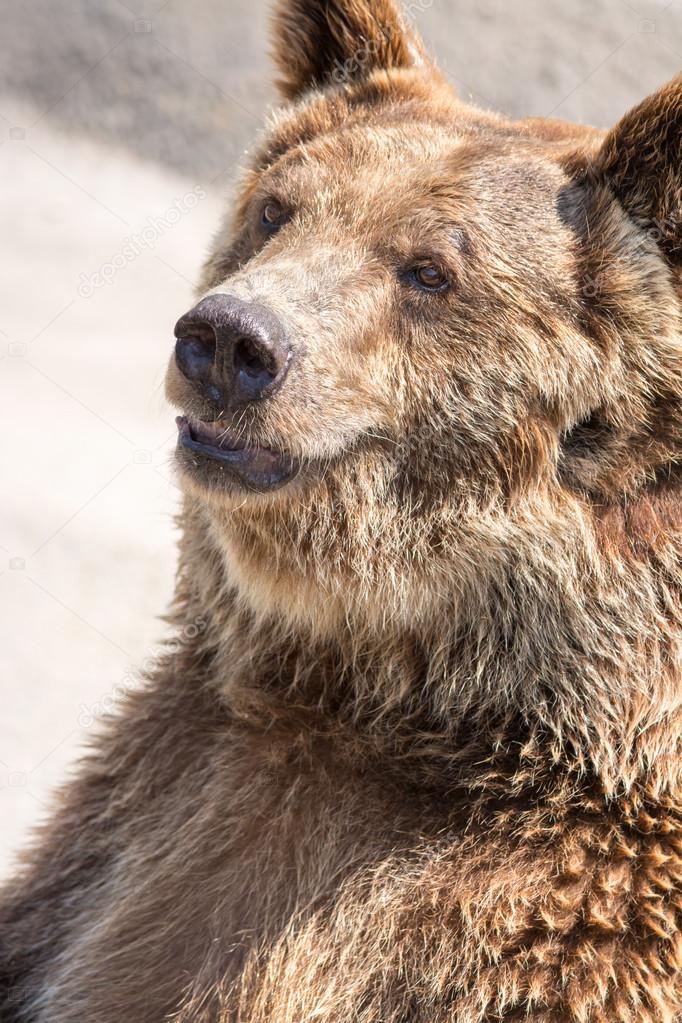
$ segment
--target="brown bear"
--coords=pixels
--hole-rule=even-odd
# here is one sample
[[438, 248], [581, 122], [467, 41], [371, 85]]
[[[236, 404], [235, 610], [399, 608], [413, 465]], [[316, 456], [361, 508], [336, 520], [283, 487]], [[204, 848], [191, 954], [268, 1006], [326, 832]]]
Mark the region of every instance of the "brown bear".
[[106, 726], [0, 904], [1, 1023], [567, 1023], [680, 1023], [682, 1019], [682, 468], [682, 77], [643, 102], [608, 133], [546, 120], [509, 121], [466, 105], [454, 95], [390, 0], [279, 0], [273, 28], [284, 106], [272, 119], [246, 174], [233, 215], [217, 237], [193, 308], [179, 320], [166, 389], [179, 413], [177, 463], [184, 493], [174, 648]]

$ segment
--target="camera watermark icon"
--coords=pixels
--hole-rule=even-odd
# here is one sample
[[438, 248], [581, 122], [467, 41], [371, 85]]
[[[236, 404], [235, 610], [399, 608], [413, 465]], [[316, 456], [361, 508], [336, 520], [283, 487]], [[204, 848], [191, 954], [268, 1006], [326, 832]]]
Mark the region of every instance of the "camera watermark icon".
[[98, 289], [112, 283], [118, 273], [124, 269], [145, 251], [153, 251], [159, 240], [197, 206], [199, 202], [207, 198], [207, 193], [200, 185], [175, 200], [173, 204], [163, 215], [147, 218], [146, 225], [140, 232], [124, 239], [124, 244], [120, 251], [116, 253], [96, 271], [89, 275], [81, 272], [77, 292], [80, 298], [89, 298]]

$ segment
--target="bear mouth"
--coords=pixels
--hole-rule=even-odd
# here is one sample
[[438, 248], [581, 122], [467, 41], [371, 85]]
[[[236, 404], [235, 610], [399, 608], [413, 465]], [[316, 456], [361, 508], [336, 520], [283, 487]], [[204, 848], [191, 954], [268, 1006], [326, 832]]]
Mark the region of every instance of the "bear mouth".
[[195, 478], [202, 472], [202, 467], [208, 470], [207, 483], [214, 487], [224, 476], [223, 483], [240, 483], [249, 489], [263, 492], [279, 488], [294, 478], [298, 471], [296, 460], [287, 452], [278, 452], [268, 447], [249, 444], [224, 422], [192, 420], [185, 416], [179, 416], [175, 418], [178, 431], [178, 452], [183, 454], [181, 460], [185, 468], [189, 468]]

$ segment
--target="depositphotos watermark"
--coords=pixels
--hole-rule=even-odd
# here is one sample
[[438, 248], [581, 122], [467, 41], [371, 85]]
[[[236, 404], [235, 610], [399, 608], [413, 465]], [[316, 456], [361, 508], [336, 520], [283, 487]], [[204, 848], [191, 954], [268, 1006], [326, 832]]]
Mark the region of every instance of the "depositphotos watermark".
[[[112, 689], [90, 705], [80, 704], [77, 719], [78, 726], [86, 729], [91, 727], [101, 718], [112, 715], [129, 694], [144, 687], [146, 677], [152, 674], [159, 662], [159, 654], [149, 652], [135, 671], [128, 671]], [[180, 651], [189, 643], [205, 632], [208, 624], [202, 616], [197, 616], [193, 621], [185, 624], [180, 631], [163, 644], [160, 652], [162, 656], [171, 655]]]
[[[335, 60], [333, 70], [329, 76], [330, 81], [337, 85], [343, 85], [362, 75], [370, 66], [381, 63], [377, 58], [381, 56], [386, 40], [363, 39], [357, 49], [350, 54], [345, 61]], [[411, 0], [411, 2], [404, 4], [400, 14], [399, 26], [402, 31], [409, 33], [410, 28], [409, 22], [419, 13], [427, 11], [433, 4], [434, 0]]]
[[89, 298], [98, 289], [112, 283], [117, 274], [144, 252], [153, 250], [160, 239], [203, 200], [208, 196], [206, 192], [200, 185], [174, 201], [162, 216], [147, 217], [146, 226], [139, 232], [124, 239], [124, 246], [96, 271], [89, 275], [80, 273], [77, 293], [80, 298]]
[[[650, 250], [652, 243], [659, 245], [667, 238], [674, 237], [678, 239], [682, 225], [682, 210], [676, 210], [664, 219], [654, 218], [647, 224], [641, 225], [644, 236], [631, 251], [624, 253], [629, 265], [633, 265], [632, 260], [647, 254]], [[592, 275], [586, 274], [582, 281], [581, 294], [586, 298], [592, 300], [600, 296], [609, 277], [608, 269]]]

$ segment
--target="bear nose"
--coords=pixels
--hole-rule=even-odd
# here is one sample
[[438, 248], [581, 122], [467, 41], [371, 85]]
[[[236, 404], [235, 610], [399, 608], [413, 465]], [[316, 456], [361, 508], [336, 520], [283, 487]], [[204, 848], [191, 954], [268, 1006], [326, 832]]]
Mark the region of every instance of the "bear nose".
[[204, 299], [178, 321], [175, 328], [176, 343], [175, 350], [178, 368], [188, 380], [194, 382], [206, 397], [222, 407], [258, 400], [274, 394], [281, 386], [291, 360], [292, 352], [281, 323], [272, 311], [256, 303], [247, 302], [227, 294], [215, 294]]

